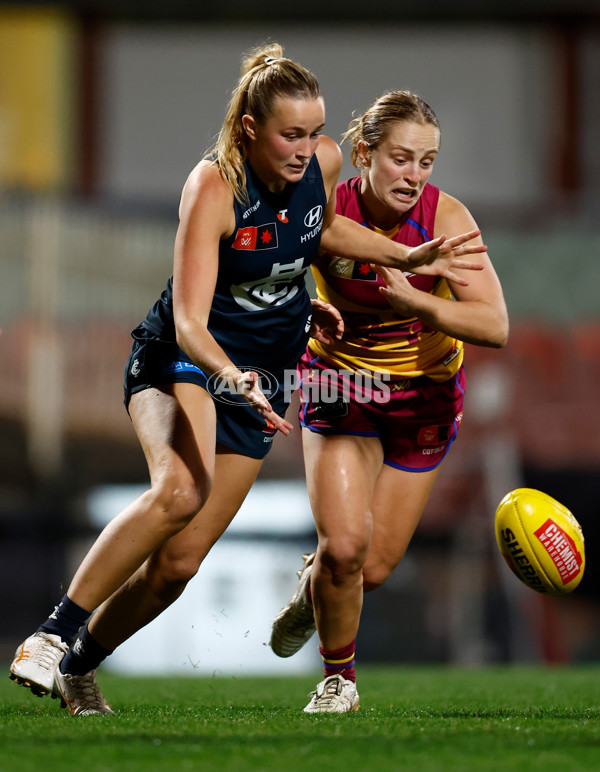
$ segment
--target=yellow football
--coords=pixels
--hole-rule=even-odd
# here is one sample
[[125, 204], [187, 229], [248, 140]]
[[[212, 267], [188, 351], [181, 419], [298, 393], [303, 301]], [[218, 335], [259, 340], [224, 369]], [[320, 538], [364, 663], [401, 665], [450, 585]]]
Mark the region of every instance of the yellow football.
[[580, 584], [585, 566], [584, 538], [581, 527], [570, 511], [564, 506], [548, 495], [535, 489], [519, 488], [508, 493], [499, 504], [495, 516], [495, 526], [496, 540], [500, 551], [511, 570], [526, 586], [539, 592], [551, 595], [564, 595], [573, 591]]

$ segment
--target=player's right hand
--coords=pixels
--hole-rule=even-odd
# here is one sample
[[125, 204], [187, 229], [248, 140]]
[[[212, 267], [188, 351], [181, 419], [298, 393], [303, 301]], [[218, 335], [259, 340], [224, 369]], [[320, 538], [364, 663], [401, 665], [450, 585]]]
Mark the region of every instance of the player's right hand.
[[260, 376], [254, 371], [243, 372], [236, 382], [236, 391], [276, 429], [287, 436], [293, 428], [292, 424], [274, 412], [268, 400], [260, 388]]

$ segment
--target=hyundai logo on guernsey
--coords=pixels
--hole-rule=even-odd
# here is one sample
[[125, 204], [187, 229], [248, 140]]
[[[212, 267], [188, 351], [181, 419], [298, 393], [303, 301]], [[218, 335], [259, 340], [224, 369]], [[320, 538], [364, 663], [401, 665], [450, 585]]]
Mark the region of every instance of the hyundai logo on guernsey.
[[316, 226], [322, 219], [322, 205], [317, 205], [310, 210], [307, 214], [304, 219], [304, 223], [308, 228], [312, 228]]
[[258, 226], [250, 226], [239, 228], [232, 246], [235, 250], [246, 250], [253, 251], [278, 248], [278, 240], [276, 223], [272, 222]]
[[304, 219], [304, 225], [308, 228], [312, 228], [309, 232], [302, 235], [300, 239], [302, 244], [318, 235], [322, 229], [323, 223], [323, 209], [321, 205], [318, 205], [309, 210]]

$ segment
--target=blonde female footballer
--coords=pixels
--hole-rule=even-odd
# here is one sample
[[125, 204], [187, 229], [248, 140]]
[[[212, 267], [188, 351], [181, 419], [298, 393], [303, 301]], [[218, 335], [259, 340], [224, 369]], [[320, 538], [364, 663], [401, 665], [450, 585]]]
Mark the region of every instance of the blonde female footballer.
[[[359, 708], [355, 669], [355, 645], [364, 593], [382, 585], [402, 559], [426, 504], [444, 458], [457, 435], [463, 411], [464, 385], [463, 342], [502, 348], [508, 339], [508, 319], [500, 283], [487, 255], [478, 255], [486, 269], [471, 276], [468, 286], [454, 277], [425, 276], [384, 266], [377, 260], [357, 263], [324, 245], [323, 253], [313, 264], [319, 298], [343, 312], [344, 336], [327, 341], [311, 339], [299, 366], [302, 383], [300, 415], [308, 489], [318, 535], [317, 554], [307, 555], [296, 594], [272, 624], [271, 646], [278, 656], [292, 656], [311, 636], [317, 626], [325, 676], [312, 694], [305, 712], [345, 712]], [[383, 94], [349, 129], [344, 138], [352, 143], [352, 159], [360, 175], [337, 185], [337, 212], [395, 243], [415, 246], [439, 235], [460, 233], [477, 227], [466, 206], [429, 183], [440, 145], [440, 123], [429, 106], [416, 94], [400, 91]], [[338, 400], [331, 399], [332, 385], [337, 386]]]

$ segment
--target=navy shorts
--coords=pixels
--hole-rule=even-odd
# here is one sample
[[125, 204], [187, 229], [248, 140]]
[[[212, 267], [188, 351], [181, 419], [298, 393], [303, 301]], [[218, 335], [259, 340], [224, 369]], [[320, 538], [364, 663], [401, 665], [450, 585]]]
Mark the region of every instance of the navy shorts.
[[[242, 455], [258, 459], [263, 459], [271, 448], [276, 429], [241, 397], [215, 383], [198, 367], [189, 358], [176, 343], [160, 340], [143, 328], [138, 328], [131, 333], [134, 341], [125, 369], [124, 382], [124, 401], [127, 408], [132, 395], [148, 388], [178, 382], [193, 383], [205, 389], [213, 397], [217, 418], [217, 442]], [[260, 385], [275, 412], [283, 418], [288, 406], [283, 386], [283, 369], [273, 372], [253, 367], [239, 369], [258, 370], [261, 377]]]

